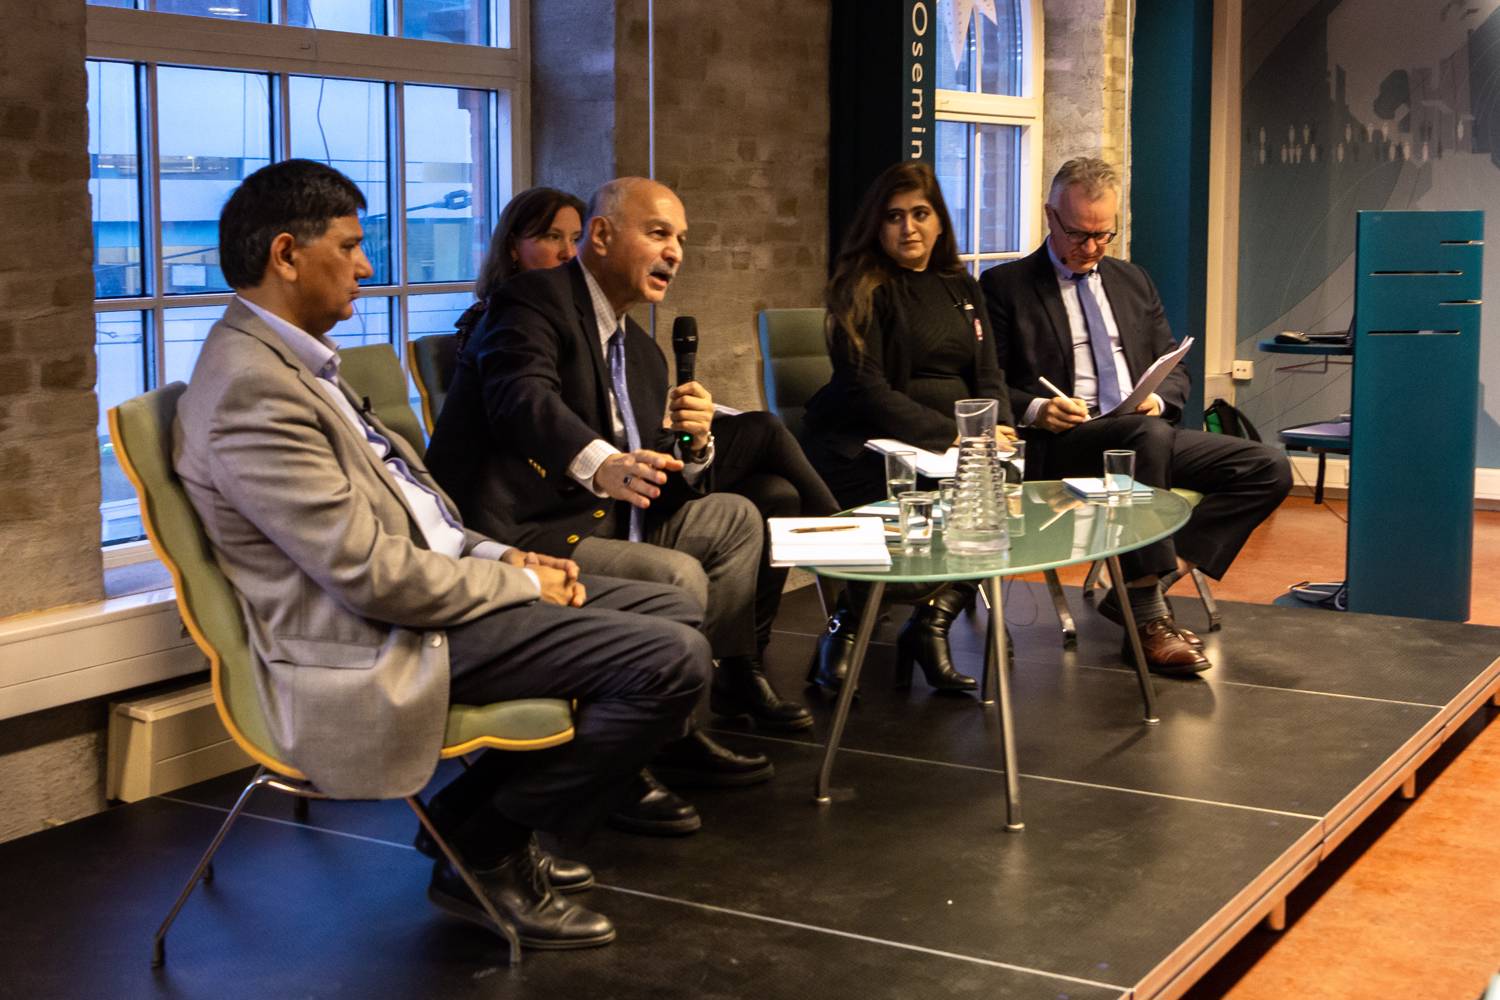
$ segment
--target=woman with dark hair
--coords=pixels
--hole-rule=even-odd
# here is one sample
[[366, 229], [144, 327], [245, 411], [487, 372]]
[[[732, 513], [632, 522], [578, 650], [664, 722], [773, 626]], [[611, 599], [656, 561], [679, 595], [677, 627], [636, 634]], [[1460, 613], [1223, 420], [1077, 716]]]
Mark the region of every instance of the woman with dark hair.
[[[887, 169], [873, 182], [851, 223], [827, 290], [828, 346], [834, 370], [831, 380], [807, 404], [803, 437], [805, 451], [844, 508], [883, 499], [886, 489], [883, 457], [863, 446], [871, 438], [894, 438], [926, 450], [942, 452], [957, 442], [954, 402], [967, 398], [996, 398], [1002, 415], [1011, 412], [1003, 374], [998, 368], [980, 288], [959, 259], [951, 222], [936, 176], [926, 163], [902, 162]], [[965, 692], [976, 687], [974, 679], [954, 670], [946, 638], [953, 618], [972, 597], [974, 584], [954, 584], [919, 604], [898, 637], [898, 678], [909, 677], [912, 664], [919, 665], [934, 689]], [[842, 599], [821, 641], [809, 680], [832, 690], [842, 685], [854, 641], [854, 602]], [[1007, 426], [996, 433], [1015, 437]]]
[[475, 283], [476, 302], [464, 312], [456, 322], [458, 340], [457, 349], [461, 351], [486, 309], [493, 293], [514, 275], [522, 271], [560, 266], [573, 259], [582, 233], [582, 223], [586, 208], [584, 202], [572, 194], [553, 188], [538, 186], [517, 193], [503, 209]]

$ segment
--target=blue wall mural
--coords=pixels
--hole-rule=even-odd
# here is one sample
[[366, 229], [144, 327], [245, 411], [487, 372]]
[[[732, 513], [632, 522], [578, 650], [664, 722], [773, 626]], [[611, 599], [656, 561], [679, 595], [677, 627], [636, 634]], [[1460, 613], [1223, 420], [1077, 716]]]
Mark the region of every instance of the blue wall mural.
[[[1500, 0], [1293, 0], [1281, 4], [1246, 3], [1243, 30], [1237, 357], [1257, 360], [1257, 378], [1237, 392], [1238, 403], [1268, 437], [1282, 427], [1331, 418], [1349, 409], [1349, 368], [1334, 366], [1285, 370], [1293, 357], [1258, 354], [1254, 343], [1283, 329], [1318, 331], [1346, 329], [1353, 313], [1355, 212], [1367, 209], [1483, 209], [1489, 232], [1500, 224]], [[1500, 466], [1500, 253], [1486, 253], [1484, 284], [1488, 300], [1484, 309], [1477, 444], [1478, 466]], [[1412, 408], [1414, 416], [1443, 418], [1442, 402], [1397, 398], [1392, 403]]]

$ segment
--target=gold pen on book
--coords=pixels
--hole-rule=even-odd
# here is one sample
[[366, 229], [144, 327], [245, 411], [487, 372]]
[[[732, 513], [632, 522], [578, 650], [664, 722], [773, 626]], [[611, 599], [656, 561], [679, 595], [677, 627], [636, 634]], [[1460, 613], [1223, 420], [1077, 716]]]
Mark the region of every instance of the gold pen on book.
[[851, 524], [838, 525], [816, 526], [801, 527], [790, 529], [790, 533], [811, 533], [850, 530], [856, 529], [857, 525]]

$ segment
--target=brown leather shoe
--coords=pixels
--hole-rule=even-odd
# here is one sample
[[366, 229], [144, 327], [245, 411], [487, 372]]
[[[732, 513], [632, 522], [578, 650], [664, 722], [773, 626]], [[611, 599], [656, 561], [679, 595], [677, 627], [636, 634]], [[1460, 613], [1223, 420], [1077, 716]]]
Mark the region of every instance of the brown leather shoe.
[[[1123, 626], [1124, 621], [1115, 591], [1112, 587], [1109, 592], [1096, 604], [1096, 610], [1104, 617], [1115, 624]], [[1168, 619], [1178, 634], [1196, 650], [1201, 652], [1204, 647], [1203, 640], [1190, 630], [1179, 625], [1169, 613]]]
[[1201, 652], [1204, 648], [1204, 642], [1200, 637], [1190, 630], [1180, 625], [1172, 618], [1172, 626], [1179, 635], [1195, 649]]
[[[1160, 617], [1139, 626], [1141, 643], [1147, 667], [1151, 672], [1171, 676], [1189, 676], [1208, 670], [1212, 666], [1202, 652], [1192, 646], [1183, 636], [1170, 617]], [[1122, 656], [1128, 663], [1133, 661], [1128, 634], [1122, 644]]]

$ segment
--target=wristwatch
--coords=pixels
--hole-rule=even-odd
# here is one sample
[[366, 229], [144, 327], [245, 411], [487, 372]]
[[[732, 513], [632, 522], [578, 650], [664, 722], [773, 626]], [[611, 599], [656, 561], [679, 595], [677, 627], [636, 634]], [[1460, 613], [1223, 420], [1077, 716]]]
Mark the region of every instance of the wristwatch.
[[712, 447], [714, 442], [714, 437], [711, 431], [705, 440], [702, 449], [693, 449], [688, 452], [688, 458], [694, 462], [699, 462], [706, 456]]

